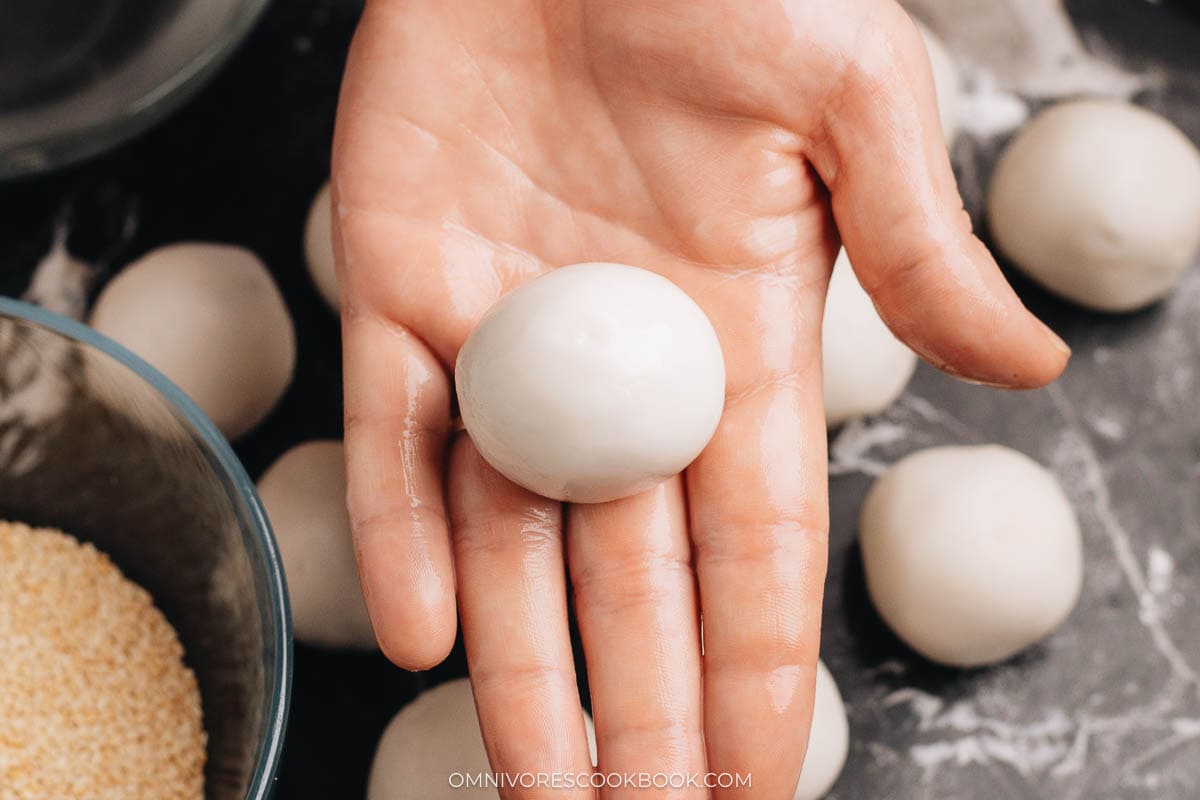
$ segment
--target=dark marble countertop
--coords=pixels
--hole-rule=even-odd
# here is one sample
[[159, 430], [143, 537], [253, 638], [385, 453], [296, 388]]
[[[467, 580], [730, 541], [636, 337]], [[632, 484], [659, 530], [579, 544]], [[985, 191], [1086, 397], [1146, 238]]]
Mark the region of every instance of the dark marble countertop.
[[[1196, 798], [1200, 791], [1200, 270], [1193, 270], [1170, 299], [1145, 313], [1106, 318], [1070, 307], [1013, 276], [1025, 300], [1064, 335], [1076, 354], [1064, 378], [1048, 389], [1017, 395], [961, 384], [923, 365], [900, 401], [878, 418], [857, 422], [832, 435], [832, 529], [822, 653], [845, 695], [851, 722], [851, 757], [832, 797], [856, 800], [982, 798]], [[57, 223], [67, 220], [69, 248], [83, 259], [116, 267], [161, 244], [194, 238], [249, 246], [270, 265], [297, 323], [300, 357], [297, 378], [276, 414], [235, 448], [255, 477], [292, 443], [341, 434], [338, 322], [313, 290], [302, 262], [302, 229], [309, 202], [325, 178], [341, 66], [360, 7], [356, 0], [292, 0], [277, 3], [215, 81], [165, 123], [104, 157], [49, 175], [0, 185], [0, 293], [19, 295], [52, 242]], [[1000, 442], [1028, 453], [1055, 471], [1078, 509], [1085, 536], [1086, 578], [1080, 606], [1066, 625], [1046, 642], [999, 667], [964, 672], [933, 667], [906, 649], [885, 628], [867, 601], [855, 539], [857, 510], [873, 476], [905, 453], [931, 444]], [[323, 652], [298, 644], [290, 729], [279, 781], [279, 798], [361, 798], [375, 742], [390, 717], [422, 688], [466, 672], [461, 647], [440, 667], [419, 676], [393, 668], [381, 656]], [[1200, 22], [1168, 7], [1135, 0], [1075, 0], [1067, 3], [1089, 45], [1129, 64], [1165, 75], [1136, 99], [1167, 115], [1200, 142]], [[969, 209], [978, 217], [981, 182], [1001, 141], [959, 140], [953, 151]]]

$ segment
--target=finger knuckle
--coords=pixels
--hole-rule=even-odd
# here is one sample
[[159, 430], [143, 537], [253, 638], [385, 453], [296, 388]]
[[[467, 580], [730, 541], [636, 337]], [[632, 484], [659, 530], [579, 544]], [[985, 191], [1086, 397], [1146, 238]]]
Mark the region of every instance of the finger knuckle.
[[656, 607], [675, 600], [680, 596], [684, 586], [692, 584], [693, 576], [690, 560], [681, 554], [670, 553], [645, 556], [635, 559], [620, 559], [601, 563], [578, 572], [572, 582], [577, 604], [598, 614], [617, 615], [641, 608]]

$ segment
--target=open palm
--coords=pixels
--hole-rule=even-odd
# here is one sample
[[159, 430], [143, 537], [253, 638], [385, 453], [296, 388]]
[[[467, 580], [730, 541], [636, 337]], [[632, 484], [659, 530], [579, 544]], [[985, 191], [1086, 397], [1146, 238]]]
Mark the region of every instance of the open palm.
[[[825, 289], [839, 237], [889, 325], [922, 356], [958, 375], [1006, 386], [1037, 386], [1059, 374], [1066, 349], [1021, 306], [970, 229], [955, 190], [938, 123], [928, 65], [915, 27], [891, 0], [637, 0], [370, 0], [351, 51], [339, 113], [333, 170], [345, 348], [349, 503], [368, 606], [384, 653], [403, 667], [424, 669], [443, 659], [454, 641], [456, 596], [487, 751], [497, 772], [587, 773], [591, 769], [568, 632], [567, 569], [588, 667], [602, 772], [752, 775], [752, 786], [710, 793], [790, 798], [807, 742], [826, 555], [827, 499], [819, 337]], [[706, 310], [722, 341], [728, 376], [726, 411], [713, 441], [684, 475], [636, 497], [607, 504], [562, 506], [518, 488], [483, 463], [466, 436], [453, 437], [451, 373], [457, 353], [474, 324], [504, 292], [555, 267], [591, 260], [623, 262], [658, 271], [687, 291]], [[548, 787], [501, 792], [522, 797], [572, 794]], [[669, 794], [710, 794], [692, 786]]]

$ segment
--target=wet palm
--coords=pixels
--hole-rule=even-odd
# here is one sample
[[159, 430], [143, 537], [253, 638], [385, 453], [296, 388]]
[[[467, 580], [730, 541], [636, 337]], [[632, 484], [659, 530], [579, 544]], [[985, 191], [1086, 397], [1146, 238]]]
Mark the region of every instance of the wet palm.
[[[970, 230], [953, 186], [920, 39], [900, 8], [884, 0], [855, 0], [834, 6], [815, 0], [669, 0], [634, 2], [370, 0], [350, 57], [339, 115], [334, 172], [344, 324], [351, 511], [368, 604], [384, 651], [403, 667], [428, 667], [443, 658], [454, 640], [456, 597], [488, 753], [499, 771], [579, 772], [590, 768], [568, 637], [565, 554], [588, 668], [602, 771], [694, 774], [711, 770], [753, 774], [754, 796], [789, 797], [804, 752], [818, 642], [827, 522], [819, 334], [824, 292], [840, 233], [861, 277], [893, 329], [926, 358], [958, 374], [1001, 385], [1032, 386], [1057, 376], [1067, 356], [1055, 338], [1023, 310]], [[589, 259], [624, 262], [662, 272], [704, 307], [721, 337], [728, 369], [727, 409], [714, 440], [685, 475], [641, 496], [605, 505], [561, 507], [514, 486], [481, 461], [465, 435], [451, 442], [452, 366], [473, 324], [505, 291], [549, 269]], [[561, 789], [510, 794], [563, 796]]]

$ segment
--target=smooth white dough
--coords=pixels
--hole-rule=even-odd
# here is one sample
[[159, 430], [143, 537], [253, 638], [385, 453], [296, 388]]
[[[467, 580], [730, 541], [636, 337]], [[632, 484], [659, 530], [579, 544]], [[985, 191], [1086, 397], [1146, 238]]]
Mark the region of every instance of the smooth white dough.
[[822, 328], [822, 345], [824, 400], [827, 424], [832, 427], [855, 417], [878, 413], [893, 403], [898, 398], [913, 375], [917, 362], [917, 356], [893, 335], [879, 316], [872, 301], [860, 284], [843, 250], [835, 263], [826, 302]]
[[304, 250], [306, 262], [312, 281], [325, 301], [336, 311], [340, 306], [340, 296], [335, 267], [335, 259], [332, 238], [332, 203], [330, 183], [326, 182], [313, 199], [306, 221], [304, 240]]
[[818, 662], [813, 717], [806, 757], [794, 795], [792, 800], [818, 800], [826, 795], [836, 782], [844, 766], [849, 750], [849, 726], [843, 699], [832, 675], [823, 662]]
[[279, 291], [262, 262], [252, 252], [236, 246], [204, 243], [183, 243], [158, 248], [122, 270], [101, 292], [91, 313], [90, 324], [146, 360], [186, 392], [228, 438], [235, 439], [257, 426], [277, 404], [290, 384], [296, 359], [296, 344], [292, 321]]
[[998, 162], [990, 186], [987, 211], [992, 238], [1002, 251], [1038, 284], [1070, 300], [1096, 310], [1114, 312], [1133, 310], [1157, 301], [1169, 293], [1200, 252], [1200, 153], [1186, 136], [1160, 115], [1122, 102], [1089, 100], [1057, 104], [1038, 115], [1010, 144]]
[[318, 440], [300, 444], [285, 452], [260, 478], [257, 488], [278, 544], [285, 571], [296, 638], [309, 644], [332, 648], [375, 649], [377, 645], [359, 583], [346, 500], [344, 447], [338, 440]]
[[860, 522], [861, 548], [869, 595], [881, 616], [902, 640], [932, 661], [953, 666], [971, 667], [1002, 661], [1047, 636], [1067, 618], [1080, 594], [1083, 570], [1081, 536], [1071, 504], [1052, 475], [1029, 457], [999, 445], [938, 447], [920, 451], [899, 461], [872, 487], [862, 510]]
[[655, 273], [619, 264], [587, 263], [557, 269], [510, 292], [495, 305], [471, 333], [459, 355], [455, 373], [460, 412], [469, 435], [483, 457], [509, 479], [543, 496], [570, 502], [602, 502], [638, 493], [681, 471], [699, 454], [711, 437], [722, 413], [725, 390], [724, 362], [717, 336], [704, 312], [677, 286]]
[[943, 41], [920, 21], [913, 19], [922, 36], [930, 60], [937, 98], [940, 121], [944, 139], [948, 144], [953, 141], [958, 131], [957, 117], [962, 84], [961, 77], [956, 61]]
[[[367, 800], [452, 800], [475, 798], [482, 800], [496, 800], [498, 793], [494, 788], [477, 786], [456, 788], [450, 786], [450, 774], [476, 775], [490, 772], [469, 679], [461, 678], [444, 683], [426, 691], [397, 714], [385, 729], [376, 750], [368, 781]], [[585, 721], [593, 765], [596, 761], [595, 736], [591, 716], [584, 712]]]

